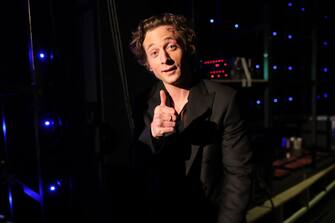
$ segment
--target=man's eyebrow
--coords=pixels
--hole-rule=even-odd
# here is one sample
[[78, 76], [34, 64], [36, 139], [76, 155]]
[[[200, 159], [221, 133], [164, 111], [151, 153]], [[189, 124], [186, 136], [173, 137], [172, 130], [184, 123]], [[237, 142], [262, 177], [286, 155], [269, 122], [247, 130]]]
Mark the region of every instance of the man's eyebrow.
[[[176, 42], [176, 38], [170, 36], [163, 39], [165, 40], [163, 41], [168, 42], [170, 40], [175, 40]], [[153, 43], [149, 44], [146, 48], [147, 50], [151, 48], [149, 47], [151, 47], [155, 44]]]
[[151, 46], [155, 45], [152, 43], [150, 44], [146, 47], [147, 51]]
[[178, 40], [174, 37], [168, 37], [163, 40], [165, 41], [167, 41], [165, 42], [172, 40], [176, 41]]

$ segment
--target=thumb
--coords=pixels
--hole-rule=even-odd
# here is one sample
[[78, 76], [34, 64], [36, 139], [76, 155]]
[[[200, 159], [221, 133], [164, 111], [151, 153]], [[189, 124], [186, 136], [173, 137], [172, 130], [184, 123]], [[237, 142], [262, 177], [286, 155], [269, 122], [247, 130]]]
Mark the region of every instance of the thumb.
[[164, 91], [165, 90], [160, 90], [160, 98], [161, 104], [160, 105], [166, 106], [166, 95]]

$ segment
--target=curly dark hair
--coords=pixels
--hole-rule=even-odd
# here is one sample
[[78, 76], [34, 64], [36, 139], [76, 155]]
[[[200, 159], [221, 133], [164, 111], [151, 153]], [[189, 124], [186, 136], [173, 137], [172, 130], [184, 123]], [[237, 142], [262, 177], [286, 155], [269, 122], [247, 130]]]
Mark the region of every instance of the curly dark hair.
[[195, 36], [196, 36], [194, 31], [188, 23], [187, 19], [181, 15], [177, 15], [170, 13], [164, 13], [160, 15], [153, 16], [142, 21], [138, 25], [136, 30], [132, 34], [132, 39], [129, 45], [130, 49], [136, 58], [139, 63], [147, 68], [147, 60], [145, 51], [143, 47], [143, 42], [145, 38], [147, 32], [153, 29], [163, 25], [170, 25], [174, 27], [176, 31], [177, 36], [177, 40], [181, 46], [183, 50], [186, 55], [190, 56], [194, 55], [196, 50], [195, 41]]

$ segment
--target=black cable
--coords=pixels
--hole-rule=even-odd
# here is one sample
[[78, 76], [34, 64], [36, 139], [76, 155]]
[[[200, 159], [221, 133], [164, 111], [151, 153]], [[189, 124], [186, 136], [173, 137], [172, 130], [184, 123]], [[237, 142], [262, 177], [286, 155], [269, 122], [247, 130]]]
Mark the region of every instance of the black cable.
[[134, 129], [134, 123], [131, 110], [130, 99], [128, 87], [126, 74], [124, 61], [124, 57], [123, 52], [122, 43], [119, 26], [118, 25], [118, 21], [116, 5], [115, 0], [107, 0], [108, 9], [108, 17], [110, 25], [112, 36], [114, 46], [117, 60], [117, 64], [119, 69], [121, 80], [121, 84], [123, 92], [124, 100], [129, 123], [129, 126], [132, 132]]

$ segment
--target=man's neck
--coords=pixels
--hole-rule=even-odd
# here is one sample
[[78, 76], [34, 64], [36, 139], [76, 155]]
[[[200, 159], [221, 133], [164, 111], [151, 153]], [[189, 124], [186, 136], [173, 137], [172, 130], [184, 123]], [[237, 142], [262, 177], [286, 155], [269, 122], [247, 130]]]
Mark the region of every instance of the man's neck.
[[180, 112], [184, 106], [188, 101], [189, 89], [183, 88], [178, 87], [173, 85], [165, 84], [165, 87], [172, 99], [174, 107], [178, 114]]

